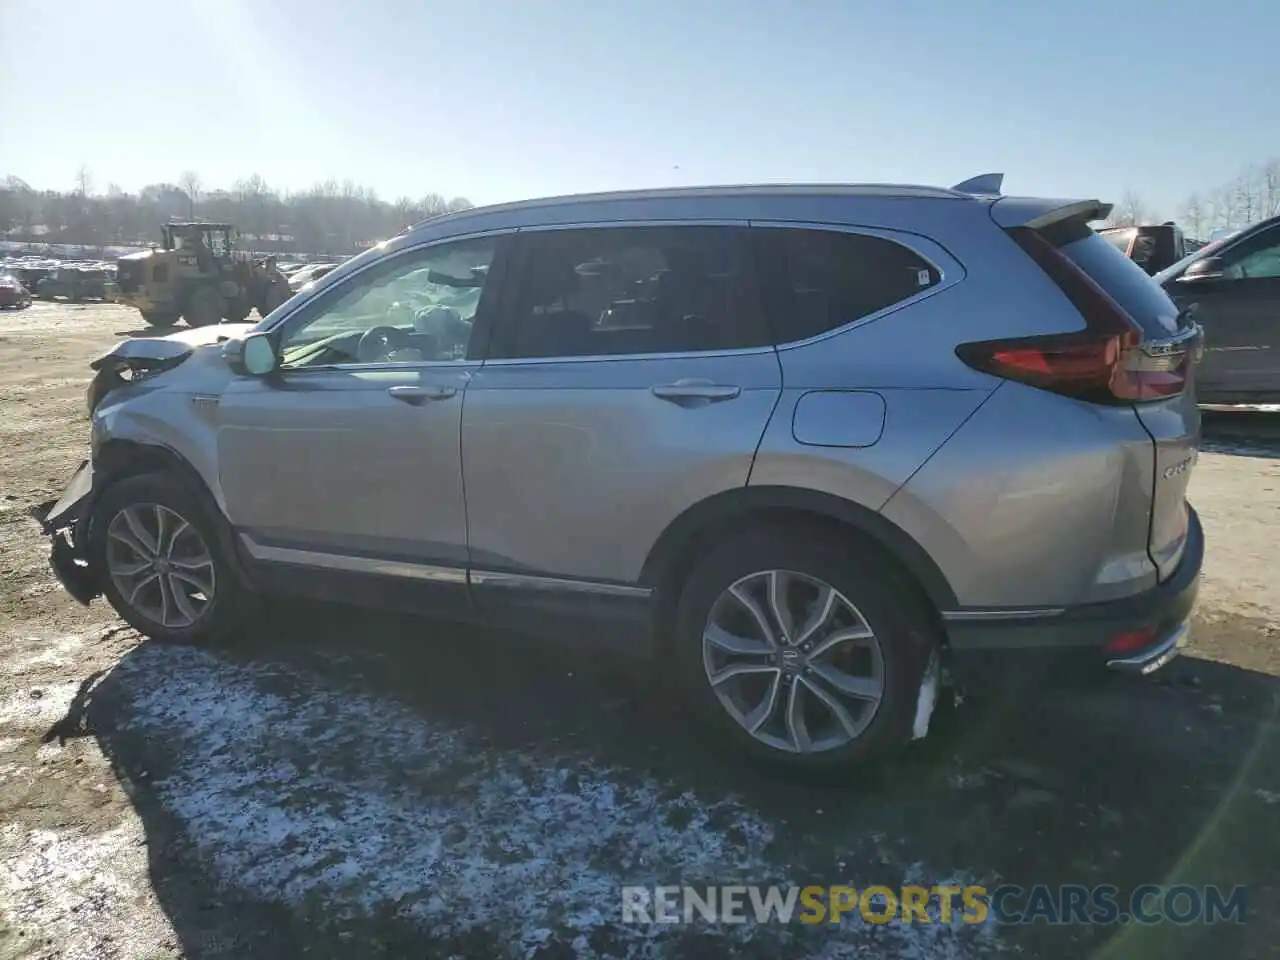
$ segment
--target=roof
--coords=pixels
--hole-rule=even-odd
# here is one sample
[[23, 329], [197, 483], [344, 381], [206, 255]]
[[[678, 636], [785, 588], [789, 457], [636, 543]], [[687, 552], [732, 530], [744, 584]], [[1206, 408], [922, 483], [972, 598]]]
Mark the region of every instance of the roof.
[[594, 203], [639, 200], [665, 200], [687, 198], [771, 196], [855, 196], [950, 199], [971, 199], [974, 195], [956, 190], [922, 185], [886, 184], [814, 183], [810, 184], [763, 184], [717, 185], [659, 188], [625, 191], [587, 193], [547, 197], [482, 206], [428, 218], [413, 225], [412, 230], [425, 226], [482, 215]]

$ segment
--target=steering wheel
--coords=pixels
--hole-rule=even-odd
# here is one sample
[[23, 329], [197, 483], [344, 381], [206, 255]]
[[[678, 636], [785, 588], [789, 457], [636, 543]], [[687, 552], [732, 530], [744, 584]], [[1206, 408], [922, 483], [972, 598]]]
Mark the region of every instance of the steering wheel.
[[399, 328], [384, 325], [374, 327], [365, 332], [360, 338], [357, 345], [357, 359], [363, 363], [372, 363], [385, 360], [393, 351], [409, 346], [410, 342], [407, 334]]

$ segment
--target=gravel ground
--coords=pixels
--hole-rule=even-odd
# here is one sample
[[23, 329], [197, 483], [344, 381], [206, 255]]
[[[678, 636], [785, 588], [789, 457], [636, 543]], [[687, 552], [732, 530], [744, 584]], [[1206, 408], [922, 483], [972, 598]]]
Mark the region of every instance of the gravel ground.
[[[82, 401], [89, 358], [140, 325], [123, 307], [42, 304], [0, 317], [0, 635], [0, 957], [146, 958], [412, 957], [904, 957], [939, 960], [1007, 953], [1043, 957], [1279, 956], [1280, 748], [1275, 735], [1280, 691], [1280, 537], [1280, 444], [1271, 415], [1215, 415], [1191, 488], [1211, 545], [1191, 651], [1156, 681], [1122, 680], [944, 711], [928, 739], [852, 787], [819, 789], [781, 783], [717, 759], [682, 728], [660, 682], [627, 665], [523, 644], [518, 638], [314, 605], [282, 604], [232, 648], [203, 650], [145, 645], [100, 602], [82, 609], [60, 591], [46, 566], [46, 548], [23, 508], [55, 495], [87, 449]], [[620, 886], [686, 883], [1021, 883], [1249, 885], [1247, 922], [1239, 926], [836, 925], [650, 926], [620, 924]]]

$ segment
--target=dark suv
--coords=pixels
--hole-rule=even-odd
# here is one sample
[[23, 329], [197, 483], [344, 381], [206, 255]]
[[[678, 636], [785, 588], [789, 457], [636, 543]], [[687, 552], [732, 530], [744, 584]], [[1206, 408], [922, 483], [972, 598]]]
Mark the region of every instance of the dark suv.
[[1177, 225], [1172, 222], [1156, 225], [1140, 225], [1105, 228], [1098, 231], [1101, 236], [1141, 267], [1149, 274], [1153, 275], [1175, 263], [1191, 252], [1194, 248]]
[[1194, 317], [1205, 332], [1205, 353], [1196, 373], [1198, 399], [1210, 403], [1280, 402], [1280, 217], [1274, 217], [1211, 242], [1153, 277], [1180, 307], [1195, 307]]

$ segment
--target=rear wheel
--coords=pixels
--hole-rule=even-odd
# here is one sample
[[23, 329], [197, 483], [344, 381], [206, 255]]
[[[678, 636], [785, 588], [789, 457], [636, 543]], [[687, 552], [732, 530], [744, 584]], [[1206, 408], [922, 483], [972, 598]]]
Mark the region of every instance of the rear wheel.
[[188, 300], [183, 316], [188, 326], [193, 327], [199, 327], [219, 323], [222, 317], [224, 306], [224, 299], [214, 287], [204, 286], [193, 292]]
[[144, 320], [149, 326], [158, 327], [169, 327], [175, 325], [179, 318], [177, 313], [162, 311], [151, 311], [153, 312], [142, 311], [142, 316]]
[[147, 474], [126, 478], [106, 489], [94, 512], [91, 560], [103, 572], [104, 594], [118, 614], [141, 633], [156, 640], [194, 642], [207, 640], [233, 626], [238, 608], [243, 609], [243, 592], [223, 551], [215, 522], [199, 499], [180, 482], [168, 474]]
[[678, 603], [673, 651], [687, 705], [701, 725], [733, 751], [796, 771], [838, 773], [908, 741], [926, 669], [936, 663], [937, 637], [923, 596], [874, 553], [844, 541], [805, 534], [783, 527], [760, 527], [714, 548], [697, 566]]

